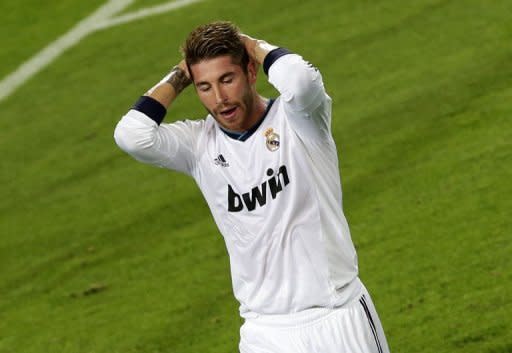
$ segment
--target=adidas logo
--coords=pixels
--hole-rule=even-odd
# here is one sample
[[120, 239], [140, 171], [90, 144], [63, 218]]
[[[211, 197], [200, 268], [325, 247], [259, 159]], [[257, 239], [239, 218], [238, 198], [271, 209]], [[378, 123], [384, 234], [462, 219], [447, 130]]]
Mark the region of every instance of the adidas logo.
[[219, 154], [217, 158], [214, 159], [214, 163], [223, 167], [229, 167], [229, 163], [227, 162], [222, 154]]

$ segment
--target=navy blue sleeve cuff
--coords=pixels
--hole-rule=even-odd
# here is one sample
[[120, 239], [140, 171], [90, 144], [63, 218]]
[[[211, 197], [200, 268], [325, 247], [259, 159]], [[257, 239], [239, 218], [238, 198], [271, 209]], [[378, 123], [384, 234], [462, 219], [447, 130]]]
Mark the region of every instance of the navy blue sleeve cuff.
[[293, 53], [287, 49], [283, 48], [276, 48], [268, 53], [265, 57], [263, 64], [263, 69], [265, 74], [268, 75], [268, 72], [271, 66], [276, 60], [282, 56]]
[[167, 111], [165, 107], [161, 103], [154, 99], [148, 96], [141, 96], [135, 104], [133, 105], [132, 109], [136, 110], [146, 115], [153, 120], [158, 124], [162, 122], [165, 116]]

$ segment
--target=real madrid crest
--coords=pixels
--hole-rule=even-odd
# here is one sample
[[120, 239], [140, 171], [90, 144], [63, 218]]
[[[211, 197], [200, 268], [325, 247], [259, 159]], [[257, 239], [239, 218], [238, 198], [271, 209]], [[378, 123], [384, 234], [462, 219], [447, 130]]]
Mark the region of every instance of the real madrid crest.
[[266, 129], [264, 134], [266, 138], [266, 147], [272, 152], [277, 150], [280, 146], [280, 135], [275, 132], [274, 132], [273, 128], [270, 128]]

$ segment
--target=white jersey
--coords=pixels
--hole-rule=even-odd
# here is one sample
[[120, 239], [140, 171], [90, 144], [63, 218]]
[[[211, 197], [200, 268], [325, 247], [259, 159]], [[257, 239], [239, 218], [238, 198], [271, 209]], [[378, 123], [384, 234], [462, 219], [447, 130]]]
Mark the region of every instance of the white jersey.
[[217, 225], [225, 240], [230, 260], [233, 289], [243, 317], [252, 317], [261, 314], [287, 314], [317, 307], [331, 308], [342, 305], [362, 289], [358, 278], [357, 257], [342, 208], [342, 197], [336, 147], [331, 134], [331, 100], [325, 91], [320, 73], [297, 54], [286, 54], [275, 59], [268, 70], [269, 82], [274, 85], [280, 94], [267, 111], [260, 125], [245, 141], [235, 139], [222, 130], [210, 114], [204, 120], [159, 124], [140, 111], [131, 109], [116, 126], [115, 139], [120, 147], [140, 161], [186, 173], [195, 179], [207, 202]]

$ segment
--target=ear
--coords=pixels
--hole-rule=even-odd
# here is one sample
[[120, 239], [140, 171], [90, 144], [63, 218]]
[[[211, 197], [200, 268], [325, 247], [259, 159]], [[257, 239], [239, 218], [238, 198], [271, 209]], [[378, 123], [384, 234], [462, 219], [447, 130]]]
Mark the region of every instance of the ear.
[[257, 63], [251, 58], [247, 66], [247, 71], [249, 83], [252, 84], [256, 83], [257, 79], [257, 75], [259, 67], [259, 64]]

